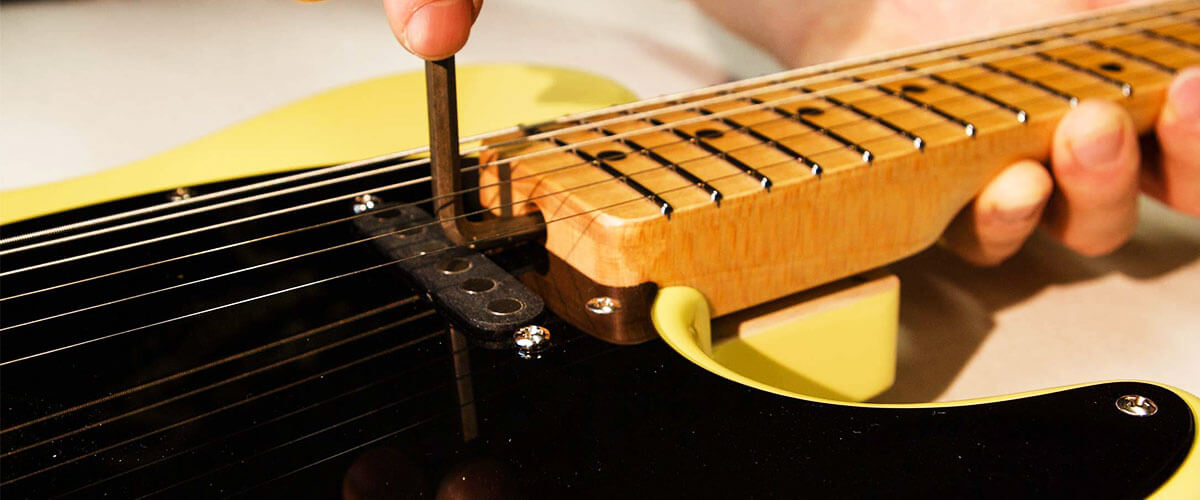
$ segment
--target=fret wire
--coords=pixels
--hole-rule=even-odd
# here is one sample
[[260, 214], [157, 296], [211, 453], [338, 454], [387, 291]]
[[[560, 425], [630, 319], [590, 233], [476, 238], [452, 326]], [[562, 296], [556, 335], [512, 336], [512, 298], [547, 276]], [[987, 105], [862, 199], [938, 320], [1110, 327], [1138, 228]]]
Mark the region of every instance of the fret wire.
[[[940, 84], [949, 86], [970, 95], [984, 100], [990, 103], [1013, 113], [1019, 123], [1028, 123], [1029, 115], [1024, 109], [995, 97], [985, 92], [980, 92], [959, 82], [949, 80], [936, 73], [929, 73], [928, 75], [931, 79]], [[905, 65], [904, 68], [909, 71], [916, 71], [917, 68]]]
[[[170, 286], [99, 304], [92, 305], [15, 325], [11, 325], [0, 329], [2, 331], [13, 329], [55, 318], [77, 313], [179, 288], [230, 276], [253, 269], [258, 269], [303, 257], [322, 253], [355, 244], [363, 243], [402, 232], [402, 229], [312, 251], [299, 255], [295, 255], [253, 265], [224, 273]], [[594, 182], [550, 193], [543, 194], [521, 201], [522, 203], [600, 184], [612, 181], [622, 181], [622, 177], [628, 177], [655, 171], [663, 166], [646, 169], [620, 176], [613, 176], [603, 181]], [[512, 207], [515, 203], [490, 207], [485, 207], [479, 210], [459, 215], [453, 218], [466, 217], [482, 214], [497, 208]], [[726, 154], [750, 149], [760, 144], [736, 147], [731, 150], [721, 152]], [[819, 132], [810, 130], [797, 134], [790, 135], [782, 139], [798, 138], [810, 134], [815, 134]], [[784, 117], [748, 125], [742, 125], [742, 129], [777, 121], [786, 120]], [[716, 157], [711, 155], [686, 160], [675, 165], [682, 168], [681, 164]], [[555, 171], [591, 164], [586, 161], [557, 169]], [[417, 227], [423, 227], [436, 224], [439, 222], [430, 222]], [[688, 141], [668, 143], [668, 145], [681, 144]], [[707, 181], [700, 179], [701, 183], [708, 185]], [[836, 149], [817, 152], [826, 153]]]
[[[671, 161], [650, 149], [646, 148], [632, 139], [626, 138], [618, 138], [618, 142], [645, 156], [681, 176], [689, 182], [703, 190], [709, 194], [710, 200], [720, 206], [723, 195], [719, 190], [690, 171]], [[616, 133], [604, 128], [598, 128], [597, 131], [607, 136], [612, 136]]]
[[[972, 138], [976, 135], [977, 129], [975, 125], [964, 119], [946, 111], [933, 104], [922, 101], [911, 96], [906, 92], [900, 91], [896, 91], [880, 84], [875, 84], [874, 88], [894, 97], [899, 98], [914, 105], [934, 113], [942, 117], [963, 127], [965, 135]], [[852, 76], [851, 80], [858, 82], [866, 82], [860, 77], [856, 76]], [[927, 71], [923, 76], [926, 76], [932, 73]]]
[[[1095, 40], [1085, 40], [1084, 43], [1097, 49], [1111, 53], [1128, 59], [1137, 61], [1155, 68], [1155, 69], [1172, 74], [1178, 73], [1178, 68], [1172, 67], [1154, 60], [1146, 56], [1143, 56], [1118, 47], [1102, 43]], [[1065, 34], [1072, 39], [1076, 38], [1074, 34]]]
[[1124, 28], [1143, 34], [1151, 38], [1155, 39], [1190, 50], [1200, 51], [1200, 45], [1195, 44], [1186, 40], [1180, 39], [1170, 35], [1156, 32], [1148, 28], [1138, 28], [1129, 26], [1129, 24], [1124, 22], [1118, 22], [1113, 25]]
[[[349, 216], [340, 219], [336, 219], [312, 226], [294, 229], [244, 241], [180, 256], [141, 265], [126, 269], [49, 287], [13, 296], [0, 298], [0, 302], [24, 296], [51, 290], [96, 279], [114, 276], [122, 273], [141, 269], [160, 264], [166, 263], [247, 244], [264, 241], [275, 237], [284, 236], [308, 229], [320, 227], [336, 223], [349, 221], [360, 216]], [[574, 164], [559, 168], [542, 174], [550, 173], [588, 164], [586, 163]], [[38, 266], [23, 268], [6, 272], [5, 274], [15, 273], [38, 268]], [[747, 125], [746, 127], [763, 125], [777, 120], [766, 120], [762, 122]], [[401, 185], [429, 180], [428, 177], [407, 181]], [[347, 195], [318, 202], [316, 204], [343, 199], [347, 199]], [[389, 188], [391, 186], [384, 186], [369, 191], [375, 192], [381, 189]], [[415, 203], [413, 205], [433, 200], [430, 198]], [[629, 133], [619, 134], [618, 141]], [[538, 127], [526, 127], [530, 130], [536, 131]], [[44, 264], [46, 265], [58, 263], [58, 260]], [[776, 119], [779, 120], [787, 120], [786, 116]], [[527, 176], [514, 179], [515, 180], [526, 178]], [[720, 150], [713, 148], [711, 152]], [[770, 179], [766, 179], [767, 183], [770, 184]], [[810, 133], [819, 133], [814, 130]], [[684, 138], [685, 143], [688, 138]]]
[[[935, 107], [928, 106], [914, 99], [908, 98], [908, 96], [901, 96], [911, 102], [927, 109], [929, 109], [947, 118], [960, 123], [964, 123], [962, 121], [953, 116], [943, 112]], [[119, 247], [115, 247], [118, 249], [128, 247], [132, 245], [139, 246], [147, 242], [151, 242], [170, 237], [193, 233], [206, 229], [202, 228], [182, 233], [178, 233], [174, 235], [161, 237], [155, 239], [143, 241], [135, 244], [126, 245]], [[219, 227], [235, 223], [240, 221], [251, 220], [265, 217], [264, 213], [258, 215], [252, 216], [220, 224], [221, 225], [208, 226], [207, 228]], [[6, 251], [8, 252], [13, 252], [43, 246], [53, 242], [44, 242]], [[63, 238], [65, 240], [72, 240], [86, 235], [75, 235]], [[521, 156], [524, 157], [530, 157], [539, 156], [539, 153], [532, 153]], [[39, 265], [21, 269], [21, 271], [32, 269], [45, 266]], [[861, 83], [865, 82], [859, 77], [850, 77], [855, 81]], [[886, 92], [891, 93], [889, 90], [884, 87], [878, 85], [874, 86]], [[70, 260], [77, 260], [74, 258], [70, 259], [60, 259], [59, 261], [55, 261], [52, 263], [64, 262]], [[968, 126], [968, 133], [973, 135], [973, 126]], [[500, 164], [504, 162], [510, 162], [514, 159], [508, 159], [502, 162], [493, 162], [493, 164]], [[351, 194], [339, 198], [351, 198], [356, 194]], [[337, 199], [332, 199], [319, 202], [317, 202], [318, 204], [330, 201], [334, 201]], [[876, 79], [872, 81], [890, 80], [886, 77], [882, 79]], [[18, 271], [9, 271], [1, 274], [11, 274]], [[960, 55], [959, 60], [967, 60], [965, 57]], [[824, 94], [836, 89], [830, 89], [827, 91], [822, 91]], [[476, 169], [482, 166], [470, 167], [470, 169]], [[792, 101], [795, 99], [786, 99], [783, 101]], [[548, 137], [546, 134], [535, 134]], [[968, 60], [969, 62], [976, 62]], [[208, 209], [205, 207], [201, 209]]]
[[1067, 101], [1071, 108], [1077, 106], [1079, 99], [1073, 95], [1059, 90], [1049, 86], [1039, 81], [1025, 77], [1009, 70], [1003, 69], [987, 62], [979, 62], [964, 55], [958, 55], [957, 59], [971, 62], [984, 69], [995, 73], [1004, 75], [1017, 80], [1023, 83], [1040, 89]]
[[[820, 176], [823, 172], [823, 168], [805, 155], [759, 132], [748, 126], [743, 125], [731, 118], [723, 117], [718, 119], [726, 125], [749, 135], [759, 141], [763, 144], [769, 146], [778, 151], [807, 166], [812, 174]], [[712, 112], [703, 108], [698, 108], [699, 113], [711, 116]], [[813, 132], [821, 133], [820, 129]]]
[[1164, 4], [1110, 6], [1065, 16], [1059, 20], [1005, 30], [982, 37], [975, 37], [923, 45], [901, 50], [891, 51], [878, 55], [830, 62], [784, 71], [776, 74], [766, 75], [689, 91], [665, 95], [637, 102], [618, 105], [602, 109], [573, 114], [554, 120], [555, 123], [574, 121], [598, 115], [620, 112], [625, 113], [642, 106], [673, 101], [681, 98], [707, 95], [747, 85], [766, 82], [774, 84], [848, 71], [882, 69], [882, 65], [912, 58], [921, 58], [917, 62], [932, 60], [942, 52], [970, 47], [974, 45], [993, 43], [998, 39], [1017, 36], [1028, 36], [1063, 26], [1074, 25], [1090, 26], [1099, 23], [1110, 23], [1103, 26], [1112, 27], [1115, 19], [1132, 16], [1146, 16], [1134, 21], [1150, 20], [1160, 15], [1170, 2]]
[[[927, 60], [944, 52], [973, 45], [985, 45], [999, 37], [1029, 35], [1058, 26], [1077, 24], [1111, 23], [1114, 17], [1136, 15], [1163, 8], [1159, 5], [1134, 7], [1112, 7], [1091, 13], [1077, 15], [1061, 20], [999, 33], [985, 37], [962, 40], [956, 43], [925, 46], [859, 60], [841, 61], [786, 72], [727, 85], [731, 87], [773, 79], [805, 77], [823, 69], [827, 72], [848, 70], [866, 65], [868, 70], [871, 66], [892, 63], [905, 58]], [[91, 226], [101, 223], [159, 210], [178, 207], [180, 203], [164, 203], [146, 208], [83, 221], [7, 238], [0, 239], [0, 243], [9, 243]], [[395, 153], [366, 160], [337, 165], [240, 188], [228, 189], [183, 201], [187, 203], [236, 193], [238, 189], [250, 189], [366, 165], [371, 163], [402, 157], [405, 153]], [[555, 121], [575, 119], [641, 106], [683, 96], [702, 95], [717, 87], [687, 92], [641, 102], [615, 106], [605, 109], [568, 115]], [[464, 138], [464, 142], [502, 136], [508, 132], [519, 130], [515, 128]], [[481, 147], [463, 151], [468, 154], [486, 149]], [[418, 148], [410, 152], [416, 154], [425, 149]], [[93, 231], [82, 236], [88, 236], [99, 233]]]
[[[910, 131], [905, 129], [886, 119], [881, 115], [876, 115], [865, 111], [851, 103], [848, 103], [830, 95], [820, 95], [822, 99], [836, 106], [850, 111], [862, 117], [885, 127], [903, 136], [911, 141], [916, 149], [924, 151], [925, 144], [925, 140], [921, 137]], [[799, 89], [806, 93], [811, 93], [814, 91], [806, 86]]]
[[558, 146], [570, 148], [565, 151], [574, 155], [596, 166], [616, 179], [632, 188], [647, 199], [658, 206], [660, 213], [669, 219], [674, 210], [673, 206], [654, 192], [614, 167], [606, 160], [592, 155], [568, 143], [557, 137], [551, 137], [552, 142]]
[[1057, 64], [1072, 70], [1090, 75], [1117, 87], [1123, 96], [1127, 97], [1131, 97], [1133, 93], [1133, 87], [1129, 83], [1117, 78], [1102, 73], [1093, 69], [1080, 66], [1074, 62], [1061, 58], [1049, 55], [1039, 51], [1040, 52], [1033, 52], [1033, 55], [1045, 61]]
[[[685, 141], [695, 144], [716, 157], [729, 163], [757, 180], [762, 188], [769, 191], [773, 183], [770, 178], [763, 174], [757, 169], [730, 155], [726, 152], [712, 145], [703, 138], [688, 133], [674, 127], [669, 127], [665, 129]], [[665, 123], [655, 118], [650, 118], [645, 120], [656, 126], [661, 126]]]
[[[1094, 19], [1093, 22], [1103, 22], [1101, 21], [1105, 19]], [[947, 118], [953, 119], [953, 116], [947, 116]], [[959, 59], [967, 59], [961, 57], [963, 56], [959, 56]], [[882, 79], [885, 80], [889, 80], [886, 78]], [[535, 156], [533, 155], [526, 155], [529, 156]], [[1019, 78], [1017, 78], [1023, 80], [1025, 79]], [[764, 91], [761, 88], [760, 91]], [[926, 107], [926, 109], [931, 109], [927, 107]], [[977, 61], [972, 61], [975, 62], [979, 62]], [[863, 80], [861, 79], [859, 78], [859, 80]], [[922, 105], [924, 108], [923, 104]], [[508, 158], [511, 159], [513, 158]]]
[[[112, 334], [67, 346], [57, 348], [33, 355], [26, 356], [18, 359], [0, 362], [0, 366], [3, 366], [90, 343], [154, 326], [191, 317], [218, 309], [221, 309], [288, 292], [340, 278], [379, 269], [395, 262], [389, 262], [378, 265], [339, 275], [321, 279], [300, 285], [242, 300], [216, 307], [196, 312]], [[621, 205], [643, 198], [636, 198], [632, 200], [626, 200], [576, 214], [569, 215], [555, 220], [561, 220]], [[654, 119], [639, 118], [660, 127], [664, 122]], [[714, 152], [723, 158], [727, 156], [718, 150]], [[777, 162], [776, 164], [765, 166], [761, 168], [784, 164], [788, 162]], [[669, 189], [662, 193], [674, 192], [678, 189]], [[730, 176], [721, 176], [709, 180], [716, 180]], [[548, 221], [540, 225], [544, 226], [555, 221]], [[707, 144], [702, 141], [692, 141], [698, 143]], [[755, 173], [762, 175], [756, 168]]]
[[[807, 126], [828, 137], [840, 143], [844, 146], [860, 154], [864, 161], [868, 163], [873, 163], [874, 156], [872, 152], [832, 130], [808, 119], [799, 113], [794, 113], [782, 108], [775, 106], [770, 106], [769, 103], [757, 98], [746, 98], [745, 100], [759, 106], [766, 106], [766, 108], [779, 115]], [[815, 174], [820, 174], [822, 170], [820, 166], [814, 163], [809, 160], [805, 160]], [[804, 158], [801, 154], [800, 158]]]

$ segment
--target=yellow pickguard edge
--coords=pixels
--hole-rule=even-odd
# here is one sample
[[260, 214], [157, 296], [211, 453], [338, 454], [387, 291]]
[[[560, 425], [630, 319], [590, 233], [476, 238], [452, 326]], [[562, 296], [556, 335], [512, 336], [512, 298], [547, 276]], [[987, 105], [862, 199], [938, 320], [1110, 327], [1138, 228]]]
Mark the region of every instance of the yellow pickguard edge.
[[[181, 187], [358, 160], [423, 146], [427, 143], [427, 123], [423, 73], [413, 72], [373, 79], [338, 88], [289, 104], [176, 148], [124, 166], [73, 179], [0, 193], [0, 224], [122, 198]], [[636, 99], [635, 95], [612, 80], [581, 71], [535, 65], [497, 64], [465, 66], [458, 69], [459, 126], [464, 137], [523, 123], [533, 123]]]
[[[1089, 385], [1083, 384], [961, 401], [915, 404], [875, 404], [831, 399], [793, 392], [759, 380], [753, 379], [727, 368], [712, 357], [710, 311], [707, 301], [699, 291], [689, 287], [676, 286], [661, 289], [652, 307], [651, 316], [657, 330], [664, 341], [680, 354], [705, 369], [732, 381], [765, 391], [789, 397], [828, 404], [869, 408], [938, 408], [981, 404], [1036, 396]], [[1194, 436], [1189, 454], [1170, 479], [1149, 497], [1156, 500], [1200, 499], [1200, 438]], [[864, 300], [848, 305], [840, 313], [865, 317], [854, 327], [868, 330], [894, 328], [889, 311], [880, 314], [879, 308], [892, 308], [890, 301], [870, 301]], [[1196, 422], [1200, 422], [1200, 399], [1182, 390], [1155, 383], [1179, 395], [1189, 407]], [[857, 372], [879, 370], [878, 365], [845, 363], [846, 377], [858, 377]], [[810, 324], [796, 324], [793, 328], [800, 333], [814, 325]], [[776, 343], [772, 348], [785, 350], [789, 347]], [[802, 339], [805, 335], [792, 335]]]

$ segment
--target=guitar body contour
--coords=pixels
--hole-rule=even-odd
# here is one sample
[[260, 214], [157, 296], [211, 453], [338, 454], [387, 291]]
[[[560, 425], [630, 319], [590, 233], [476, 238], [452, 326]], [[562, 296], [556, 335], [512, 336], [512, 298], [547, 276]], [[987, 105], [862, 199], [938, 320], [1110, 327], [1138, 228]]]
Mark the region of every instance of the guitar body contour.
[[[664, 340], [625, 346], [608, 344], [550, 317], [554, 348], [534, 360], [468, 345], [368, 244], [316, 251], [357, 237], [350, 222], [300, 229], [352, 215], [350, 201], [321, 204], [265, 220], [255, 215], [362, 190], [397, 203], [429, 197], [421, 169], [406, 169], [133, 228], [120, 236], [84, 239], [4, 257], [4, 270], [30, 269], [3, 279], [2, 437], [0, 490], [5, 498], [113, 497], [588, 498], [926, 497], [931, 498], [1196, 498], [1200, 493], [1200, 443], [1195, 438], [1200, 400], [1179, 390], [1142, 382], [1108, 382], [971, 401], [908, 405], [866, 405], [790, 391], [728, 368], [712, 357], [708, 302], [693, 288], [662, 288], [651, 315]], [[0, 195], [6, 237], [156, 204], [182, 186], [191, 197], [278, 177], [283, 172], [370, 157], [424, 141], [418, 74], [333, 91], [138, 164], [89, 178]], [[463, 115], [471, 133], [629, 100], [628, 92], [606, 80], [575, 72], [525, 67], [464, 68], [461, 81], [487, 81], [503, 103], [463, 88]], [[532, 243], [493, 256], [511, 270], [545, 267], [546, 251]], [[1131, 394], [1153, 400], [1157, 412], [1140, 418], [1118, 409], [1118, 401]], [[184, 228], [242, 218], [248, 222], [155, 241]], [[69, 258], [143, 240], [136, 255], [103, 253], [77, 261]], [[110, 289], [128, 290], [128, 300], [95, 300]], [[407, 104], [380, 113], [380, 100]], [[145, 261], [159, 264], [125, 272]]]

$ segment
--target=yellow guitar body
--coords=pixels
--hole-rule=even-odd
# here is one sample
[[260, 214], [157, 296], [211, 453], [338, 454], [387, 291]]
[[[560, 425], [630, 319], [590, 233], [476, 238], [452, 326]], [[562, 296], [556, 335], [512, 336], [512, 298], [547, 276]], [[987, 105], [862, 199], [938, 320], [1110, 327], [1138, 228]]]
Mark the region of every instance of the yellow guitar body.
[[[271, 111], [198, 140], [129, 165], [74, 179], [0, 193], [0, 223], [8, 223], [54, 212], [142, 194], [245, 177], [343, 163], [421, 147], [427, 142], [423, 74], [412, 73], [378, 78], [332, 90]], [[859, 403], [890, 387], [894, 373], [899, 300], [898, 283], [893, 276], [878, 276], [864, 283], [835, 284], [827, 298], [803, 297], [804, 302], [777, 314], [777, 318], [754, 335], [728, 335], [714, 345], [707, 301], [698, 291], [681, 286], [662, 289], [651, 313], [656, 327], [668, 344], [694, 363], [731, 380], [774, 393], [817, 402], [872, 407], [937, 408], [1020, 398], [1064, 390], [1069, 387], [959, 402], [906, 405], [878, 405]], [[533, 123], [636, 99], [632, 93], [613, 81], [575, 70], [527, 65], [479, 65], [459, 68], [460, 133], [465, 137], [520, 123]], [[1200, 440], [1196, 440], [1180, 470], [1152, 496], [1163, 499], [1200, 499]], [[1173, 388], [1189, 405], [1200, 422], [1200, 399]]]
[[[128, 165], [74, 179], [0, 193], [0, 224], [141, 194], [232, 179], [349, 162], [424, 146], [428, 141], [423, 73], [415, 72], [377, 78], [331, 90], [282, 107], [181, 146]], [[519, 123], [532, 123], [634, 100], [636, 95], [611, 80], [580, 71], [531, 65], [500, 64], [464, 66], [459, 70], [459, 118], [462, 137], [501, 129]]]

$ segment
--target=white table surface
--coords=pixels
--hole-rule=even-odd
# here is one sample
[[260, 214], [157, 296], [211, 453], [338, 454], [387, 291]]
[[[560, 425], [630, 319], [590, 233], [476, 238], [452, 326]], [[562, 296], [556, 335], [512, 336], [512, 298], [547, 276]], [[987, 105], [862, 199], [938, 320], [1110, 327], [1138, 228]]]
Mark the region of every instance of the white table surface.
[[[6, 2], [0, 9], [0, 190], [47, 182], [121, 165], [192, 140], [261, 112], [320, 91], [372, 77], [421, 68], [421, 63], [394, 44], [377, 0], [331, 0], [317, 5], [283, 0], [60, 1]], [[936, 248], [892, 266], [902, 280], [902, 328], [897, 385], [881, 398], [888, 401], [950, 400], [1107, 379], [1144, 379], [1167, 383], [1200, 394], [1200, 222], [1146, 202], [1139, 230], [1131, 243], [1108, 258], [1086, 259], [1070, 254], [1044, 236], [1037, 236], [1018, 256], [998, 268], [973, 269]], [[531, 62], [585, 69], [609, 76], [647, 97], [777, 70], [767, 57], [713, 24], [683, 0], [489, 0], [460, 62]]]

